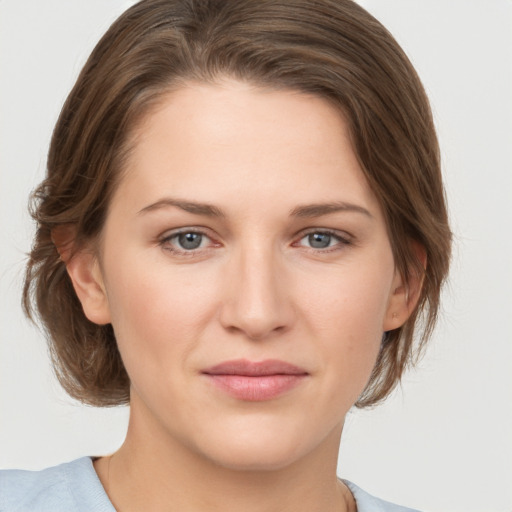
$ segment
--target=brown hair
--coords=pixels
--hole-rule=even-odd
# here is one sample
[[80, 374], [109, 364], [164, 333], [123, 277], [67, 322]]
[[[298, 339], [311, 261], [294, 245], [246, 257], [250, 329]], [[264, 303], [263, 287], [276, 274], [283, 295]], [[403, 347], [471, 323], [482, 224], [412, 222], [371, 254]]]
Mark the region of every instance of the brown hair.
[[[267, 87], [298, 90], [324, 97], [339, 107], [349, 125], [354, 147], [362, 168], [384, 211], [397, 268], [407, 282], [412, 273], [423, 272], [423, 285], [417, 307], [407, 322], [400, 328], [387, 333], [369, 383], [356, 405], [369, 406], [385, 398], [399, 381], [404, 370], [431, 334], [439, 307], [440, 290], [448, 269], [451, 239], [441, 178], [439, 150], [428, 100], [410, 61], [387, 30], [362, 8], [350, 0], [143, 0], [126, 11], [110, 28], [93, 51], [65, 103], [56, 126], [49, 151], [47, 177], [35, 192], [32, 213], [38, 227], [26, 272], [23, 306], [30, 317], [36, 309], [46, 330], [53, 362], [60, 382], [71, 396], [93, 405], [117, 405], [129, 401], [129, 380], [118, 351], [112, 327], [93, 324], [87, 320], [51, 237], [62, 225], [71, 227], [74, 249], [100, 235], [110, 200], [129, 150], [129, 134], [165, 93], [190, 81], [213, 82], [225, 76]], [[412, 241], [424, 247], [427, 258], [426, 270], [418, 260]], [[413, 334], [421, 316], [424, 321], [416, 352], [413, 348]]]

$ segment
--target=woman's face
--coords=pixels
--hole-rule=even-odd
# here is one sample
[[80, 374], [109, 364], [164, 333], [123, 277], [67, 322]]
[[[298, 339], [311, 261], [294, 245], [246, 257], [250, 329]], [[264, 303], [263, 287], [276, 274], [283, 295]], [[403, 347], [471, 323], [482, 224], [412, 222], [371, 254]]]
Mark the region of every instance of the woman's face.
[[385, 223], [377, 201], [365, 179], [351, 145], [346, 125], [338, 111], [323, 99], [291, 91], [267, 91], [229, 80], [217, 86], [193, 84], [168, 95], [159, 108], [140, 125], [126, 170], [111, 203], [102, 238], [99, 262], [91, 272], [103, 298], [81, 297], [86, 313], [94, 322], [112, 322], [131, 384], [132, 419], [152, 438], [168, 442], [228, 468], [278, 468], [338, 443], [345, 415], [366, 385], [378, 354], [383, 331], [398, 327], [404, 320], [403, 289], [395, 268]]

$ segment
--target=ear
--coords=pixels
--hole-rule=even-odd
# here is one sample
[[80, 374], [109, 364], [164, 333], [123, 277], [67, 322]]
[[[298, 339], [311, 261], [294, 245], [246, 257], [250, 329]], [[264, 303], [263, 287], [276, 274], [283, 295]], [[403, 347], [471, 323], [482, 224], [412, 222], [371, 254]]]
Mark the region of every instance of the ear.
[[62, 224], [56, 227], [51, 230], [51, 239], [55, 247], [59, 254], [61, 261], [67, 263], [72, 255], [73, 246], [76, 233], [75, 226], [69, 223], [67, 224]]
[[386, 332], [399, 328], [406, 322], [415, 309], [421, 294], [424, 276], [423, 270], [426, 269], [427, 261], [426, 251], [424, 247], [416, 242], [410, 242], [417, 261], [421, 264], [422, 270], [414, 267], [410, 269], [406, 281], [396, 269], [393, 281], [387, 309], [383, 325], [383, 331]]
[[76, 293], [82, 305], [86, 317], [92, 322], [100, 325], [104, 325], [111, 322], [111, 318], [108, 300], [99, 263], [96, 256], [90, 251], [86, 250], [78, 250], [67, 262], [66, 267]]

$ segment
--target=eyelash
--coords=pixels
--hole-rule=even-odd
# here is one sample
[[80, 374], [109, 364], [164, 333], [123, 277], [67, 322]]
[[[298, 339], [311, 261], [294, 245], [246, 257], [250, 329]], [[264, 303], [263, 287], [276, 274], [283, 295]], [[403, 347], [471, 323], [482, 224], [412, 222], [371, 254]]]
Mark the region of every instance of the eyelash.
[[[316, 254], [335, 252], [342, 250], [346, 247], [353, 244], [350, 236], [345, 232], [343, 236], [338, 232], [328, 229], [314, 228], [310, 228], [309, 230], [301, 232], [298, 240], [291, 245], [295, 247], [301, 247]], [[173, 232], [163, 237], [159, 241], [159, 245], [170, 252], [179, 256], [192, 257], [196, 256], [212, 248], [211, 246], [207, 247], [199, 247], [196, 249], [186, 249], [178, 248], [172, 241], [182, 235], [194, 234], [202, 236], [201, 245], [205, 238], [213, 242], [213, 248], [222, 246], [217, 242], [202, 229], [196, 228], [188, 228], [188, 227]], [[311, 235], [325, 235], [329, 237], [334, 238], [336, 242], [333, 246], [329, 246], [325, 248], [319, 248], [302, 246], [300, 242]]]
[[350, 236], [345, 232], [343, 236], [339, 232], [327, 229], [316, 228], [312, 228], [302, 233], [299, 240], [293, 244], [294, 246], [307, 237], [311, 235], [326, 235], [334, 239], [338, 242], [335, 245], [324, 248], [307, 247], [305, 248], [316, 253], [326, 253], [338, 251], [343, 250], [347, 246], [352, 245], [352, 241]]
[[[160, 246], [174, 254], [187, 257], [192, 257], [203, 251], [212, 248], [208, 247], [195, 249], [181, 249], [172, 243], [172, 241], [181, 235], [195, 234], [212, 241], [212, 237], [206, 234], [204, 230], [196, 228], [184, 228], [173, 232], [163, 237], [159, 242]], [[214, 246], [219, 246], [222, 244], [214, 242]]]

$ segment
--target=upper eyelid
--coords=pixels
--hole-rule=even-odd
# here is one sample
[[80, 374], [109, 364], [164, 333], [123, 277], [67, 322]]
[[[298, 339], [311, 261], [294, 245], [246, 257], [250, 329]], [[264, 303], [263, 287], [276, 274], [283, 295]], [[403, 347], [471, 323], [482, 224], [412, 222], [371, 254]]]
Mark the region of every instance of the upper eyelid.
[[[215, 238], [210, 235], [205, 228], [191, 227], [187, 227], [183, 228], [178, 228], [164, 231], [161, 235], [157, 236], [156, 241], [158, 245], [163, 246], [165, 243], [170, 245], [174, 238], [181, 234], [192, 233], [199, 234], [208, 239], [210, 245], [216, 245]], [[197, 252], [208, 249], [210, 247], [204, 247], [192, 250], [187, 250], [176, 247], [174, 250], [178, 252], [182, 251], [185, 253], [192, 253]]]
[[203, 235], [209, 238], [212, 238], [211, 232], [208, 228], [197, 226], [187, 226], [187, 227], [171, 229], [165, 230], [162, 234], [158, 236], [158, 239], [162, 240], [171, 238], [177, 235], [185, 233], [195, 233]]
[[355, 237], [347, 231], [327, 228], [317, 228], [307, 228], [299, 232], [296, 236], [300, 239], [310, 234], [317, 233], [328, 234], [344, 240], [351, 240]]

